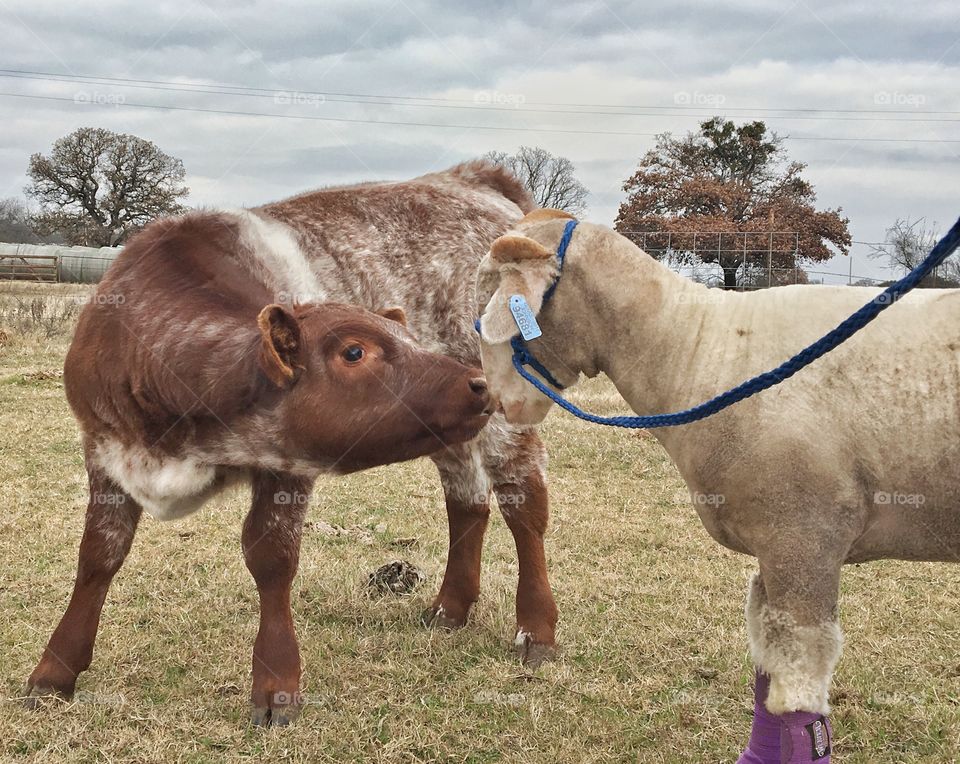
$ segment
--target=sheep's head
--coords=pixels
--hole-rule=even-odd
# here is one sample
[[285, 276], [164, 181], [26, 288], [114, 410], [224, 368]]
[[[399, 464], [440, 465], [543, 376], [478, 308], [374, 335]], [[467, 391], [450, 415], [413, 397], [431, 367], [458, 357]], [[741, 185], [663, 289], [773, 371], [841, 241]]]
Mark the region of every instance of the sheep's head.
[[[518, 374], [512, 363], [513, 351], [509, 340], [520, 332], [510, 309], [510, 297], [521, 295], [539, 321], [545, 292], [558, 275], [555, 254], [532, 238], [512, 232], [497, 239], [480, 265], [478, 273], [477, 296], [480, 311], [481, 347], [482, 362], [494, 402], [498, 401], [508, 421], [517, 424], [535, 425], [544, 419], [552, 402]], [[562, 384], [574, 381], [577, 376], [558, 363], [556, 371], [550, 361], [557, 354], [549, 351], [561, 341], [557, 336], [550, 337], [545, 329], [544, 337], [529, 343], [530, 349]]]

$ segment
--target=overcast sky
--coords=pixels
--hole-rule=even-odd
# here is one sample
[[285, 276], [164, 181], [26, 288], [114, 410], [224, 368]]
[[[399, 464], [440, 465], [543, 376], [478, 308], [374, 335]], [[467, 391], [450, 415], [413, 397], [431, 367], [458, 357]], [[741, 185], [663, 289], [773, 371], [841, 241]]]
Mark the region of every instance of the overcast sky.
[[[128, 78], [129, 85], [0, 77], [0, 197], [22, 194], [28, 155], [48, 150], [54, 140], [80, 126], [93, 125], [146, 137], [185, 162], [191, 205], [254, 205], [318, 186], [363, 180], [407, 178], [494, 150], [514, 151], [520, 144], [537, 145], [570, 158], [590, 191], [587, 219], [611, 225], [622, 196], [621, 185], [659, 132], [684, 133], [712, 113], [740, 119], [761, 118], [784, 137], [791, 156], [806, 163], [821, 206], [843, 207], [857, 242], [879, 241], [895, 217], [925, 217], [945, 230], [960, 214], [960, 2], [762, 2], [695, 3], [653, 0], [515, 4], [485, 1], [431, 3], [412, 0], [317, 2], [162, 0], [146, 3], [0, 0], [1, 68], [71, 77]], [[854, 275], [884, 275], [859, 243], [853, 250]], [[264, 89], [223, 93], [183, 92], [183, 87], [197, 83]], [[849, 260], [838, 257], [821, 268], [846, 274]], [[229, 115], [208, 110], [250, 112], [283, 117]], [[209, 111], [164, 110], [145, 105]]]

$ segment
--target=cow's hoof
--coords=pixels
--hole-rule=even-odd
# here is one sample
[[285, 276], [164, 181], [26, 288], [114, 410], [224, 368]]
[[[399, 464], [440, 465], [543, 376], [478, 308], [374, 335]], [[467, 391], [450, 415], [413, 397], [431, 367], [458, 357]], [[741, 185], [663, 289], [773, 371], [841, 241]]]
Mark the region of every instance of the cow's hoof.
[[253, 706], [251, 713], [251, 722], [253, 726], [262, 727], [283, 727], [291, 725], [300, 715], [301, 707], [297, 705], [288, 705], [275, 707], [265, 706]]
[[442, 605], [428, 608], [422, 612], [420, 620], [422, 625], [427, 628], [436, 628], [450, 630], [455, 630], [463, 627], [466, 622], [466, 618], [460, 619], [453, 618], [446, 613]]
[[23, 700], [24, 707], [31, 710], [36, 710], [48, 705], [52, 702], [67, 702], [71, 700], [73, 693], [47, 685], [38, 683], [36, 684], [28, 684], [25, 690]]
[[536, 669], [545, 662], [555, 659], [558, 654], [558, 648], [552, 643], [535, 642], [530, 634], [520, 630], [517, 634], [514, 644], [514, 648], [520, 656], [524, 666], [531, 669]]

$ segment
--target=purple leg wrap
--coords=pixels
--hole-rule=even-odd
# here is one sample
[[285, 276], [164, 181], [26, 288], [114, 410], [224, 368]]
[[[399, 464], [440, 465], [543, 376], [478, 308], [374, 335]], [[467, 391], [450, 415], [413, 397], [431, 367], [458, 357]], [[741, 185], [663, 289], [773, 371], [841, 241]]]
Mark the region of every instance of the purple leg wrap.
[[757, 669], [755, 676], [755, 698], [754, 717], [749, 744], [736, 764], [781, 764], [781, 722], [779, 717], [769, 713], [764, 705], [769, 688], [770, 677]]
[[749, 744], [736, 764], [829, 764], [832, 736], [829, 721], [818, 713], [796, 712], [780, 715], [771, 714], [764, 706], [769, 689], [770, 677], [757, 670], [755, 684], [755, 700], [754, 717]]
[[785, 714], [781, 717], [784, 721], [781, 731], [781, 754], [783, 758], [782, 764], [811, 764], [816, 761], [822, 764], [829, 764], [832, 744], [832, 732], [828, 718], [819, 714], [799, 711]]

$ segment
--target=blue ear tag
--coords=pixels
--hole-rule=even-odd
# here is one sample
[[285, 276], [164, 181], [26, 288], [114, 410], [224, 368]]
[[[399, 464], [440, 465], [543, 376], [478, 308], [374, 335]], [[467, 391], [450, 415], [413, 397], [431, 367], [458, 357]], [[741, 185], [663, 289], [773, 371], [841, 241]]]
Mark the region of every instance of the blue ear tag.
[[542, 332], [531, 309], [523, 296], [514, 294], [509, 299], [509, 308], [524, 341], [528, 341], [540, 337]]

